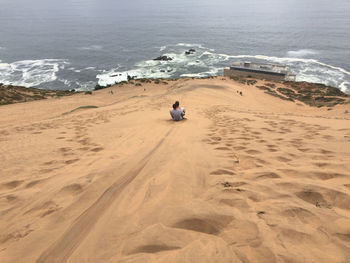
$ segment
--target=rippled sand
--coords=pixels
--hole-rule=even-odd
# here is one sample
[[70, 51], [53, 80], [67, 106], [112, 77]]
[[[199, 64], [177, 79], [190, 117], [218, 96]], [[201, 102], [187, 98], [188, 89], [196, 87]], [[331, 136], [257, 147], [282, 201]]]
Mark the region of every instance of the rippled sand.
[[[350, 262], [350, 115], [343, 112], [350, 106], [335, 106], [332, 110], [311, 107], [273, 97], [254, 87], [219, 78], [214, 79], [168, 81], [168, 85], [150, 83], [137, 86], [130, 84], [101, 90], [90, 95], [81, 94], [66, 98], [45, 100], [0, 107], [0, 263], [13, 262], [272, 262]], [[169, 121], [169, 108], [176, 99], [187, 109], [187, 120], [180, 122]]]

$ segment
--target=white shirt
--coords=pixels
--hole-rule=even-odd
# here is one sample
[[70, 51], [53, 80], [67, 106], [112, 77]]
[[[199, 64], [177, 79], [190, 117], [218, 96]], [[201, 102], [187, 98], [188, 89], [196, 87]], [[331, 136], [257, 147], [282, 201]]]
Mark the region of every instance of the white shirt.
[[178, 121], [182, 120], [184, 115], [185, 115], [185, 109], [183, 108], [177, 108], [176, 110], [174, 109], [170, 110], [170, 114], [172, 118], [174, 121]]

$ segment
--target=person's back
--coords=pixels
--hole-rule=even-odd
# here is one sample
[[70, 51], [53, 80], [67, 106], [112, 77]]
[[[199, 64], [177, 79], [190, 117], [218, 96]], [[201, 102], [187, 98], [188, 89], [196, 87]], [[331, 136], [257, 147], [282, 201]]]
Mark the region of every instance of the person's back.
[[175, 121], [179, 121], [183, 119], [183, 114], [181, 110], [179, 109], [172, 109], [170, 112], [170, 114], [173, 120]]
[[179, 106], [179, 102], [177, 100], [174, 105], [173, 103], [173, 108], [174, 109], [170, 110], [170, 114], [172, 118], [174, 121], [178, 121], [182, 120], [185, 114], [185, 110], [184, 108], [180, 108]]

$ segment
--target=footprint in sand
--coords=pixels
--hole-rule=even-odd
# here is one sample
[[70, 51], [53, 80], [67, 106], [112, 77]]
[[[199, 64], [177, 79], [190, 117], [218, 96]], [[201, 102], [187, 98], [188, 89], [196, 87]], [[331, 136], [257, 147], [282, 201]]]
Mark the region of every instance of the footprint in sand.
[[89, 151], [98, 152], [104, 150], [104, 148], [102, 147], [97, 147], [92, 149]]
[[91, 148], [87, 147], [80, 147], [82, 148], [78, 148], [78, 150], [83, 151], [87, 151]]
[[275, 229], [282, 240], [287, 240], [292, 243], [307, 243], [314, 244], [314, 242], [313, 237], [309, 234], [303, 232], [297, 231], [293, 229], [289, 228], [280, 228], [278, 227]]
[[210, 173], [212, 175], [225, 175], [223, 174], [230, 175], [234, 175], [234, 172], [224, 169], [220, 169], [216, 170]]
[[83, 189], [82, 185], [75, 183], [73, 184], [71, 184], [64, 187], [60, 190], [60, 193], [66, 194], [75, 195], [81, 192]]
[[278, 157], [276, 159], [282, 162], [289, 162], [292, 160], [281, 156]]
[[[307, 152], [311, 150], [308, 148], [298, 148], [296, 149], [302, 152]], [[298, 147], [297, 145], [296, 147]]]
[[330, 140], [334, 139], [334, 137], [330, 135], [325, 135], [321, 137], [326, 140]]
[[218, 147], [214, 149], [217, 150], [221, 150], [228, 151], [231, 149], [227, 147]]
[[233, 220], [233, 216], [219, 215], [214, 215], [216, 214], [212, 215], [208, 218], [194, 217], [187, 218], [180, 220], [171, 226], [173, 227], [183, 229], [190, 230], [207, 234], [216, 235], [218, 235], [221, 231], [224, 228]]
[[4, 183], [0, 185], [0, 189], [5, 189], [7, 190], [16, 188], [22, 184], [23, 182], [23, 180], [14, 180], [16, 181], [12, 181], [5, 183]]
[[39, 204], [28, 210], [24, 212], [24, 215], [30, 214], [32, 215], [36, 215], [42, 217], [44, 217], [53, 213], [60, 209], [60, 208], [55, 202], [51, 201], [47, 201], [47, 202]]
[[296, 193], [296, 196], [303, 200], [320, 208], [332, 208], [332, 205], [327, 202], [324, 198], [324, 197], [321, 193], [311, 190], [306, 190]]
[[219, 202], [223, 204], [227, 205], [231, 207], [233, 207], [242, 211], [250, 209], [250, 207], [246, 201], [247, 200], [236, 198], [232, 198], [234, 199], [221, 199]]
[[67, 147], [63, 147], [59, 149], [60, 152], [65, 153], [72, 151], [72, 149]]
[[78, 157], [77, 159], [73, 159], [65, 161], [65, 164], [71, 164], [76, 162], [80, 160]]
[[246, 152], [246, 153], [254, 155], [259, 154], [262, 152], [255, 150], [251, 149], [244, 152]]
[[232, 148], [235, 150], [239, 150], [237, 151], [242, 150], [246, 149], [247, 148], [243, 146], [236, 146]]
[[332, 164], [321, 162], [316, 162], [312, 164], [315, 166], [321, 168], [323, 168], [331, 165]]
[[167, 251], [180, 249], [183, 247], [175, 246], [169, 246], [162, 244], [152, 244], [148, 245], [140, 246], [126, 254], [129, 255], [141, 253], [148, 253], [152, 254]]
[[334, 152], [328, 150], [322, 149], [320, 149], [320, 153], [326, 155], [333, 154]]
[[214, 141], [217, 141], [218, 142], [222, 140], [222, 138], [220, 137], [212, 137], [210, 138]]
[[27, 183], [25, 187], [27, 188], [31, 188], [35, 186], [40, 184], [45, 181], [45, 179], [41, 179], [39, 180], [34, 180], [28, 183]]
[[260, 172], [255, 174], [257, 179], [277, 179], [282, 177], [277, 174], [273, 172]]
[[309, 211], [301, 207], [292, 207], [282, 211], [281, 215], [287, 218], [288, 222], [289, 221], [295, 222], [296, 220], [304, 224], [314, 223], [319, 221], [319, 219], [316, 215]]

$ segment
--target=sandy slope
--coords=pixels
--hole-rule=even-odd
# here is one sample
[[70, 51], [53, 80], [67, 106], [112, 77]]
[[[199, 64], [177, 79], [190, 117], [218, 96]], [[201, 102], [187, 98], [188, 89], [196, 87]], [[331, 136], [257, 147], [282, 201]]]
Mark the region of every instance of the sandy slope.
[[[337, 106], [332, 110], [313, 108], [284, 101], [266, 94], [256, 88], [217, 78], [206, 80], [186, 80], [170, 81], [168, 85], [147, 84], [141, 87], [126, 85], [119, 87], [98, 91], [93, 94], [4, 106], [0, 108], [0, 262], [168, 262], [350, 262], [350, 115], [344, 114], [345, 106]], [[179, 100], [188, 111], [188, 120], [176, 123], [169, 120], [168, 109], [174, 100]], [[93, 105], [97, 108], [72, 110], [85, 105]], [[243, 97], [236, 92], [243, 91]]]

